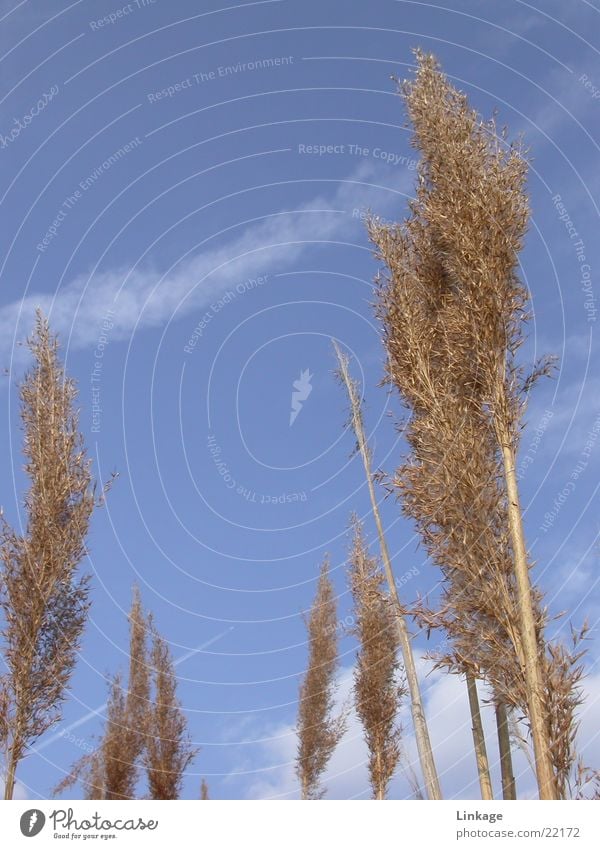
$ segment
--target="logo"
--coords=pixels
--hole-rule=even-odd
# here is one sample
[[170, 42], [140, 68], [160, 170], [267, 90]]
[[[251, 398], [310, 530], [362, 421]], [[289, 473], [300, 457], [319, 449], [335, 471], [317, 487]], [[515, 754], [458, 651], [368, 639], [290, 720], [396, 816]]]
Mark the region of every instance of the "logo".
[[303, 404], [307, 399], [312, 391], [312, 386], [310, 382], [313, 376], [308, 369], [301, 371], [299, 379], [293, 382], [293, 390], [291, 400], [291, 408], [289, 426], [291, 427], [302, 409]]
[[31, 809], [22, 814], [20, 821], [20, 828], [23, 835], [29, 837], [33, 837], [39, 834], [42, 830], [45, 824], [45, 815], [41, 810], [35, 809]]

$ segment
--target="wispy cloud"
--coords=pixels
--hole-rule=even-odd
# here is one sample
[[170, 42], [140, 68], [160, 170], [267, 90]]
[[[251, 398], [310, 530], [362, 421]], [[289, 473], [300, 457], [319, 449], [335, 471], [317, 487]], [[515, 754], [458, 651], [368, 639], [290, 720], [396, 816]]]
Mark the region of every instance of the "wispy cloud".
[[[466, 687], [461, 677], [431, 670], [429, 662], [421, 660], [419, 666], [424, 685], [426, 709], [440, 777], [446, 798], [478, 798], [479, 792], [472, 738]], [[259, 738], [259, 742], [253, 747], [248, 746], [241, 770], [245, 783], [244, 796], [254, 799], [298, 798], [298, 785], [294, 772], [297, 738], [294, 725], [280, 722], [271, 726], [261, 724], [250, 728], [244, 723], [244, 742]], [[347, 731], [331, 760], [323, 780], [330, 799], [369, 798], [371, 793], [368, 781], [367, 762], [368, 755], [361, 726], [353, 711], [350, 715]], [[594, 721], [600, 702], [600, 675], [596, 674], [586, 678], [583, 688], [586, 698], [580, 712], [581, 723], [578, 743], [584, 762], [593, 766], [600, 760], [600, 735]], [[493, 783], [499, 797], [501, 793], [500, 769], [493, 709], [485, 702], [491, 695], [485, 688], [480, 691], [483, 719]], [[536, 798], [534, 775], [525, 753], [517, 749], [513, 753], [514, 769], [520, 798]], [[411, 767], [418, 775], [418, 760], [415, 740], [412, 734], [409, 707], [405, 703], [400, 718], [403, 727], [404, 767]], [[389, 798], [412, 798], [412, 789], [407, 772], [400, 767], [390, 787]], [[338, 705], [348, 699], [351, 693], [353, 670], [346, 667], [339, 676]], [[237, 778], [234, 772], [229, 779]]]
[[[84, 724], [97, 717], [104, 718], [107, 705], [107, 701], [88, 711], [78, 719], [72, 722], [53, 735], [43, 740], [30, 749], [30, 753], [38, 753], [50, 746]], [[221, 639], [233, 630], [232, 626], [194, 648], [189, 650], [177, 658], [174, 662], [174, 666], [177, 667], [196, 654], [201, 652]]]
[[280, 210], [262, 219], [248, 221], [208, 237], [195, 252], [184, 257], [170, 268], [160, 271], [158, 258], [154, 257], [143, 265], [96, 271], [80, 275], [53, 294], [31, 294], [0, 309], [0, 363], [8, 363], [13, 338], [22, 339], [30, 331], [36, 308], [40, 307], [50, 318], [53, 328], [59, 332], [70, 347], [81, 348], [95, 345], [103, 318], [111, 311], [111, 341], [127, 339], [132, 332], [148, 327], [160, 326], [173, 317], [181, 317], [209, 304], [232, 285], [270, 269], [280, 272], [290, 269], [302, 254], [318, 243], [357, 240], [364, 225], [354, 211], [369, 208], [384, 216], [390, 208], [401, 209], [404, 205], [397, 196], [411, 191], [414, 175], [411, 171], [380, 166], [365, 161], [330, 195], [320, 194], [305, 204], [289, 210]]

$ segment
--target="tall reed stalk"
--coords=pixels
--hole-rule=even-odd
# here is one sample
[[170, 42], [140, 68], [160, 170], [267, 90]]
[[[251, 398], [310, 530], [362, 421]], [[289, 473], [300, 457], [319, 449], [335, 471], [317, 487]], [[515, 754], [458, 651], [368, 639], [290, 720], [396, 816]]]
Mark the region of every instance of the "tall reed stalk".
[[375, 492], [372, 469], [371, 453], [366, 439], [362, 414], [360, 394], [356, 383], [350, 375], [348, 359], [334, 340], [333, 344], [338, 362], [338, 378], [346, 390], [349, 402], [349, 420], [357, 442], [357, 446], [362, 459], [369, 496], [379, 540], [381, 555], [389, 593], [394, 606], [399, 640], [410, 696], [410, 704], [419, 758], [427, 795], [431, 799], [441, 799], [442, 795], [423, 704], [420, 686], [406, 618], [406, 610], [401, 602], [397, 588], [386, 538]]
[[[416, 521], [429, 554], [444, 573], [446, 595], [443, 614], [431, 620], [447, 630], [476, 675], [484, 673], [497, 699], [526, 713], [533, 744], [539, 793], [542, 799], [555, 799], [574, 760], [573, 737], [580, 670], [577, 653], [545, 642], [546, 617], [540, 591], [532, 584], [515, 471], [516, 454], [528, 392], [537, 379], [551, 370], [551, 361], [542, 359], [527, 376], [517, 361], [527, 315], [527, 293], [515, 271], [530, 215], [525, 187], [527, 164], [521, 145], [510, 145], [493, 120], [485, 123], [469, 106], [465, 95], [451, 86], [434, 57], [418, 52], [415, 78], [400, 86], [414, 130], [413, 145], [421, 153], [415, 199], [409, 203], [411, 216], [402, 224], [388, 226], [372, 219], [369, 232], [387, 269], [378, 279], [378, 305], [388, 357], [387, 377], [398, 389], [411, 415], [404, 433], [411, 452], [393, 481], [406, 513]], [[554, 676], [556, 699], [546, 684]], [[555, 656], [565, 650], [564, 663]]]

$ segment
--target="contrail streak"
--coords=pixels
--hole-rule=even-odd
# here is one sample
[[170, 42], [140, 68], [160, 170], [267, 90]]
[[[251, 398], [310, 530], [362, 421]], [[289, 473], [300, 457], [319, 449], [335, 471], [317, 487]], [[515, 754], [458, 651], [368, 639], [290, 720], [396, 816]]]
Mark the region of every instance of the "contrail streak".
[[[107, 701], [93, 709], [83, 716], [38, 745], [31, 748], [30, 752], [34, 754], [40, 752], [62, 737], [69, 732], [84, 724], [94, 717], [102, 714], [107, 706]], [[232, 631], [234, 626], [232, 626], [211, 638], [195, 648], [190, 650], [178, 658], [174, 662], [174, 667], [179, 665], [197, 653], [209, 647]]]

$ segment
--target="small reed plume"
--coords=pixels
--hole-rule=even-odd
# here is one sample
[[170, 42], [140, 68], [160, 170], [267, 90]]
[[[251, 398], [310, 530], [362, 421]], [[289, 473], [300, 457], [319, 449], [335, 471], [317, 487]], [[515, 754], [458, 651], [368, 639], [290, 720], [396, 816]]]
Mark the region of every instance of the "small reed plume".
[[308, 667], [300, 689], [297, 727], [298, 735], [298, 749], [296, 761], [296, 773], [300, 782], [302, 799], [321, 799], [325, 792], [320, 783], [321, 777], [334, 750], [345, 731], [346, 717], [344, 713], [337, 717], [333, 717], [336, 669], [338, 665], [337, 628], [336, 606], [333, 586], [329, 577], [329, 565], [326, 559], [321, 568], [316, 595], [307, 622], [309, 649]]
[[[73, 766], [70, 773], [54, 790], [55, 795], [70, 787], [78, 781], [82, 781], [87, 799], [135, 799], [142, 766], [146, 775], [150, 799], [179, 799], [184, 772], [198, 751], [190, 743], [185, 716], [176, 694], [177, 682], [173, 664], [168, 647], [142, 606], [139, 590], [135, 588], [129, 619], [130, 633], [130, 656], [128, 689], [124, 687], [119, 673], [111, 680], [104, 732], [99, 744], [92, 753], [84, 756]], [[150, 653], [147, 646], [150, 638], [152, 643]]]
[[397, 715], [401, 701], [407, 694], [406, 687], [398, 681], [398, 660], [399, 642], [395, 611], [389, 597], [383, 590], [384, 576], [375, 559], [369, 556], [362, 527], [357, 517], [353, 516], [351, 521], [353, 535], [349, 561], [349, 583], [354, 603], [354, 624], [353, 631], [359, 642], [354, 689], [356, 710], [362, 724], [369, 753], [369, 772], [374, 798], [381, 800], [386, 798], [387, 789], [400, 758], [401, 729], [397, 724]]
[[145, 727], [146, 743], [143, 758], [151, 798], [167, 800], [179, 799], [184, 773], [198, 751], [192, 744], [189, 736], [185, 714], [177, 695], [177, 679], [170, 651], [165, 641], [152, 625], [152, 643], [151, 660], [153, 687], [154, 692], [152, 702], [147, 711]]
[[107, 704], [104, 733], [96, 749], [76, 762], [67, 776], [54, 789], [55, 796], [81, 780], [87, 799], [135, 799], [140, 769], [140, 763], [146, 744], [147, 714], [149, 710], [149, 666], [147, 646], [148, 620], [143, 608], [138, 587], [134, 587], [132, 603], [129, 615], [129, 681], [126, 689], [119, 673], [111, 679]]

